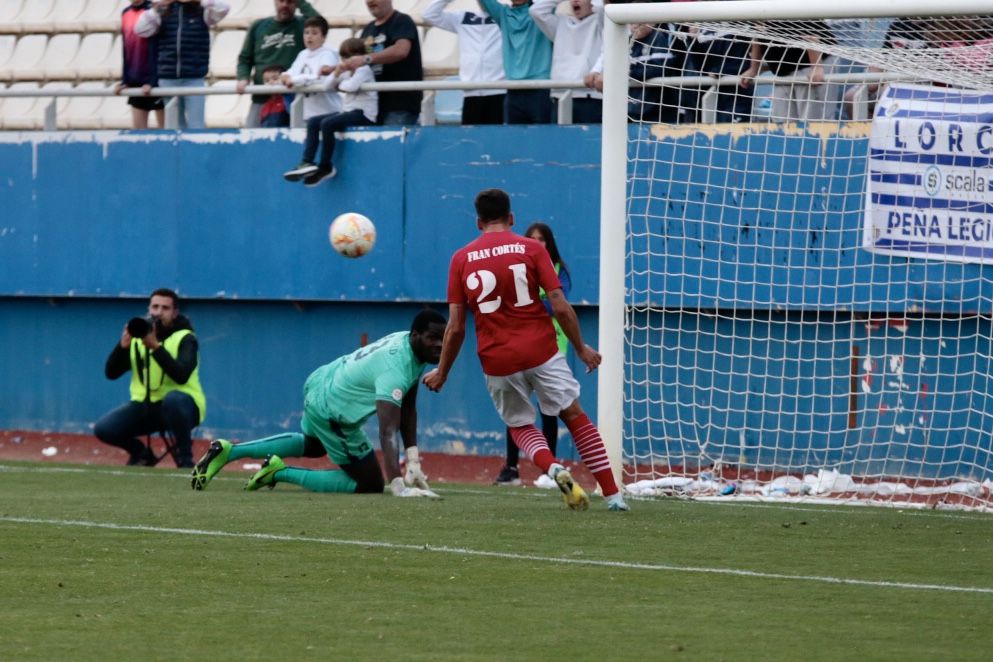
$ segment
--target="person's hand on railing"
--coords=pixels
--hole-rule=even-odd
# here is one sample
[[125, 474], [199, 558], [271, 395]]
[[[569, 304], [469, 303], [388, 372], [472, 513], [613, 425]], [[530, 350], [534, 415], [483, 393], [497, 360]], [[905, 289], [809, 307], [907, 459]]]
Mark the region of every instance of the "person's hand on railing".
[[117, 82], [113, 88], [113, 92], [115, 95], [119, 95], [121, 91], [127, 87], [125, 83], [121, 82]]
[[753, 60], [749, 67], [741, 72], [740, 75], [739, 85], [746, 89], [754, 86], [754, 79], [758, 76], [760, 67], [759, 63]]
[[601, 92], [603, 91], [603, 77], [601, 73], [597, 72], [590, 72], [585, 75], [583, 80], [586, 87]]
[[245, 90], [249, 84], [250, 80], [238, 80], [236, 84], [236, 90], [238, 94], [244, 94]]

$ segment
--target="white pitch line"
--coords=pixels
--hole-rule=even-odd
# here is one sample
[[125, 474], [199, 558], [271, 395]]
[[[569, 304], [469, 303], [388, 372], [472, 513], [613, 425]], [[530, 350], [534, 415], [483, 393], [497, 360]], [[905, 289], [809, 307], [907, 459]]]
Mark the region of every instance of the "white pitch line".
[[[147, 468], [113, 469], [97, 468], [91, 465], [81, 467], [27, 466], [0, 465], [0, 472], [19, 473], [55, 473], [97, 474], [108, 476], [138, 478], [163, 478], [190, 481], [190, 474], [186, 472], [178, 473], [174, 470], [162, 470]], [[451, 488], [445, 483], [432, 484], [432, 490], [447, 494], [462, 494], [493, 495], [495, 491], [482, 489], [462, 488]], [[559, 497], [560, 492], [553, 490], [542, 489], [522, 491], [515, 490], [502, 492], [505, 496], [531, 497], [544, 498], [551, 496]], [[244, 471], [240, 476], [230, 472], [226, 475], [216, 475], [211, 482], [236, 482], [244, 483], [253, 473]]]
[[550, 563], [622, 569], [722, 575], [764, 579], [777, 579], [842, 585], [981, 594], [993, 595], [993, 588], [886, 581], [875, 581], [838, 577], [761, 572], [729, 568], [681, 566], [675, 565], [558, 557], [500, 552], [443, 546], [425, 545], [270, 534], [217, 531], [82, 521], [0, 516], [0, 521], [13, 523], [64, 526], [196, 536], [217, 537], [284, 542], [302, 542], [342, 546], [368, 547], [503, 559], [517, 561], [534, 561]]

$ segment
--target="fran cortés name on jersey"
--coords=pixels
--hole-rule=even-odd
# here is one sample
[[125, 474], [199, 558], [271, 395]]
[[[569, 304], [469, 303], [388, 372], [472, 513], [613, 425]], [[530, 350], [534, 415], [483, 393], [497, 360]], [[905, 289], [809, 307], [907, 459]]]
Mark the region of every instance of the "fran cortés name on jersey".
[[526, 252], [525, 247], [522, 243], [515, 243], [511, 244], [506, 244], [495, 246], [491, 248], [485, 248], [478, 250], [469, 251], [467, 255], [467, 261], [471, 262], [482, 259], [509, 254], [523, 254]]

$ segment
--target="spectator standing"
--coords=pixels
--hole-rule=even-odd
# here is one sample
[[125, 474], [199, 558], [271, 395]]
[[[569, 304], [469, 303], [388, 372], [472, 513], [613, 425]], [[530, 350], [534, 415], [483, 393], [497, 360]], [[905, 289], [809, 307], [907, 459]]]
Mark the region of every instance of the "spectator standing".
[[825, 20], [802, 22], [802, 34], [795, 34], [796, 25], [783, 21], [769, 21], [764, 24], [767, 31], [773, 34], [780, 32], [809, 41], [813, 46], [805, 48], [776, 44], [764, 39], [754, 39], [751, 44], [751, 65], [743, 73], [742, 86], [751, 88], [764, 63], [775, 76], [796, 76], [804, 78], [804, 82], [786, 82], [773, 84], [771, 119], [778, 122], [789, 121], [816, 121], [836, 118], [841, 98], [841, 85], [825, 83], [825, 76], [833, 73], [838, 59], [817, 49], [816, 44], [836, 44], [833, 34]]
[[[603, 50], [603, 3], [590, 0], [571, 0], [572, 16], [558, 16], [555, 11], [559, 0], [537, 0], [529, 9], [530, 16], [553, 45], [553, 49], [550, 76], [555, 81], [582, 81], [593, 69]], [[594, 89], [572, 91], [572, 122], [579, 124], [602, 122], [602, 94]], [[562, 98], [562, 92], [551, 92], [552, 98]]]
[[[163, 87], [204, 87], [209, 67], [210, 45], [211, 40], [210, 29], [219, 23], [229, 12], [229, 5], [222, 0], [158, 0], [151, 11], [145, 11], [137, 21], [135, 31], [138, 35], [147, 38], [157, 35], [157, 64], [158, 84]], [[179, 129], [205, 128], [204, 118], [205, 98], [198, 95], [177, 97], [179, 105]]]
[[[435, 497], [421, 468], [416, 436], [417, 421], [416, 398], [420, 377], [426, 365], [438, 362], [446, 320], [439, 312], [424, 310], [416, 315], [409, 331], [395, 332], [316, 369], [305, 381], [301, 432], [280, 434], [262, 439], [236, 444], [221, 439], [215, 440], [194, 468], [191, 484], [194, 490], [203, 490], [228, 462], [245, 458], [266, 459], [260, 469], [248, 482], [245, 489], [251, 491], [285, 481], [311, 491], [327, 493], [382, 493], [388, 483], [392, 495], [407, 497], [421, 496]], [[333, 470], [313, 470], [287, 466], [283, 457], [321, 457], [325, 455], [340, 468]], [[378, 420], [379, 441], [383, 458], [383, 469], [362, 426], [375, 414]], [[398, 432], [406, 450], [406, 472], [401, 476], [396, 436]]]
[[[276, 14], [272, 17], [259, 19], [252, 23], [246, 34], [238, 59], [236, 75], [237, 79], [236, 88], [240, 95], [250, 83], [258, 85], [264, 83], [264, 70], [271, 65], [278, 65], [282, 71], [287, 70], [304, 47], [303, 37], [304, 21], [308, 18], [320, 15], [308, 0], [274, 0]], [[268, 95], [253, 95], [245, 127], [253, 128], [260, 126], [261, 109], [268, 99]], [[296, 16], [298, 8], [303, 16]]]
[[[501, 30], [503, 63], [507, 80], [548, 80], [551, 73], [552, 43], [533, 20], [529, 12], [530, 0], [511, 0], [510, 7], [495, 0], [479, 0], [481, 8], [492, 17]], [[507, 90], [504, 118], [505, 124], [552, 123], [552, 107], [550, 95], [547, 90]]]
[[[271, 128], [290, 127], [289, 107], [292, 102], [292, 95], [288, 95], [276, 93], [268, 96], [260, 111], [259, 122], [260, 127]], [[281, 78], [283, 71], [279, 65], [273, 64], [266, 67], [263, 71], [263, 80], [265, 85], [270, 86], [282, 85]]]
[[571, 432], [581, 458], [598, 483], [610, 511], [629, 511], [614, 478], [602, 439], [579, 402], [580, 386], [556, 344], [555, 332], [546, 309], [539, 300], [538, 287], [545, 290], [553, 312], [581, 360], [590, 372], [600, 365], [602, 355], [583, 342], [575, 312], [565, 298], [547, 250], [538, 242], [512, 233], [514, 221], [508, 194], [500, 189], [486, 189], [475, 196], [476, 224], [482, 235], [454, 253], [450, 262], [448, 285], [449, 319], [437, 368], [424, 375], [423, 382], [432, 392], [441, 390], [465, 340], [466, 307], [472, 311], [476, 328], [477, 350], [493, 403], [516, 443], [558, 485], [569, 508], [582, 511], [589, 506], [589, 497], [550, 451], [547, 442], [534, 425], [536, 412], [530, 398], [535, 392], [542, 412], [560, 417]]
[[[737, 38], [732, 34], [709, 29], [698, 29], [693, 27], [687, 35], [690, 67], [705, 75], [715, 78], [741, 75], [748, 70], [751, 64], [751, 47], [750, 40]], [[734, 86], [717, 86], [716, 91], [716, 114], [715, 121], [719, 123], [732, 123], [747, 122], [751, 120], [755, 86], [738, 84]]]
[[[540, 222], [530, 224], [523, 236], [537, 241], [545, 247], [551, 259], [560, 282], [563, 296], [567, 298], [571, 288], [571, 277], [568, 269], [559, 252], [553, 232], [547, 224]], [[508, 426], [506, 436], [507, 453], [506, 463], [494, 483], [498, 485], [519, 485], [519, 449], [513, 440], [511, 430]], [[556, 454], [558, 435], [558, 420], [556, 416], [540, 412], [542, 424], [542, 433], [553, 456]], [[545, 290], [539, 287], [539, 296], [551, 318], [556, 332], [556, 342], [559, 352], [564, 356], [568, 353], [569, 340], [557, 319], [552, 316], [553, 312]], [[543, 472], [535, 482], [535, 486], [546, 488], [555, 488], [556, 484]]]
[[123, 60], [122, 67], [122, 80], [115, 86], [114, 93], [119, 93], [126, 88], [140, 87], [144, 96], [129, 96], [127, 102], [132, 109], [132, 124], [134, 129], [146, 129], [149, 125], [149, 112], [154, 111], [159, 129], [164, 126], [164, 102], [162, 98], [149, 96], [151, 89], [157, 86], [157, 63], [156, 40], [144, 38], [135, 33], [135, 26], [143, 13], [151, 9], [152, 5], [151, 0], [131, 0], [130, 5], [123, 10], [121, 23]]
[[[420, 43], [415, 23], [409, 15], [394, 10], [391, 0], [366, 0], [366, 6], [373, 18], [362, 31], [361, 36], [366, 45], [366, 54], [353, 56], [343, 62], [344, 67], [353, 72], [363, 65], [371, 66], [377, 82], [406, 82], [423, 80], [423, 73]], [[421, 91], [380, 92], [378, 99], [378, 114], [377, 123], [381, 125], [413, 125], [417, 123], [420, 112], [423, 95]]]
[[[426, 24], [452, 32], [458, 36], [459, 48], [459, 80], [466, 83], [492, 82], [505, 79], [500, 28], [488, 14], [468, 11], [444, 11], [453, 0], [433, 0], [423, 13], [423, 19]], [[461, 123], [465, 125], [482, 124], [502, 124], [506, 90], [495, 89], [464, 90]]]
[[206, 400], [199, 379], [198, 343], [189, 319], [180, 313], [178, 295], [172, 290], [160, 287], [151, 294], [148, 307], [148, 321], [140, 319], [132, 320], [126, 325], [106, 362], [105, 374], [108, 379], [114, 380], [131, 371], [130, 401], [102, 417], [94, 426], [94, 433], [102, 442], [122, 448], [129, 453], [128, 465], [154, 465], [155, 458], [150, 451], [137, 437], [169, 430], [175, 441], [177, 467], [193, 467], [191, 431], [202, 422], [206, 413]]

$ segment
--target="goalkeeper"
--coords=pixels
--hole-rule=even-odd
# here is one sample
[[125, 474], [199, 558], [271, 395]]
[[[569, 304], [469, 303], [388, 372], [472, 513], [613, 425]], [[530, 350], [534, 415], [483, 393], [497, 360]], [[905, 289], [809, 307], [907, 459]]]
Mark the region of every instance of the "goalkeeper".
[[[439, 362], [446, 319], [436, 311], [424, 310], [414, 318], [410, 331], [393, 333], [315, 370], [304, 384], [304, 408], [300, 432], [283, 434], [237, 444], [221, 439], [215, 440], [193, 469], [192, 488], [202, 491], [227, 462], [245, 458], [265, 459], [260, 470], [246, 483], [245, 490], [255, 490], [282, 482], [292, 483], [311, 491], [336, 493], [382, 493], [385, 487], [383, 473], [372, 446], [361, 427], [374, 412], [379, 421], [379, 439], [390, 492], [397, 496], [437, 496], [429, 487], [420, 465], [416, 443], [416, 395], [421, 374], [428, 363], [435, 364]], [[325, 455], [341, 468], [336, 470], [313, 470], [287, 466], [283, 457], [320, 457]], [[406, 449], [406, 473], [402, 478], [395, 436], [398, 430]]]

